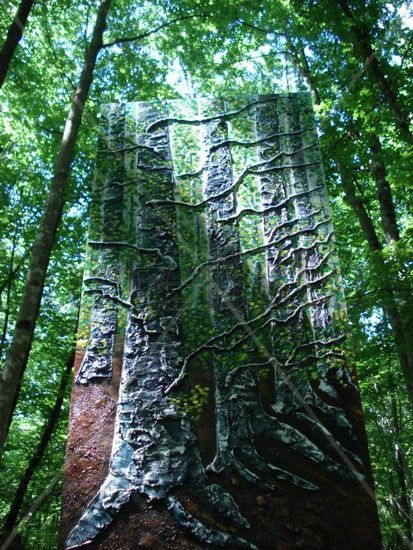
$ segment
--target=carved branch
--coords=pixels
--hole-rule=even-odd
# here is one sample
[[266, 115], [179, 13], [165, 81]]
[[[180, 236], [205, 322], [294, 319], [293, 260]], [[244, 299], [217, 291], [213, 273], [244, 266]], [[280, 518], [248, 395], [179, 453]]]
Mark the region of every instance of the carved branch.
[[305, 349], [310, 347], [321, 346], [323, 347], [341, 343], [346, 339], [346, 334], [340, 334], [340, 335], [331, 339], [327, 340], [316, 339], [297, 346], [290, 355], [289, 359], [286, 361], [285, 366], [292, 366], [292, 360], [298, 352]]
[[284, 228], [294, 224], [313, 217], [321, 213], [323, 211], [320, 209], [313, 211], [306, 215], [301, 217], [297, 217], [290, 220], [287, 220], [273, 227], [268, 237], [269, 242], [273, 239], [274, 239], [274, 235]]
[[[232, 351], [237, 348], [240, 344], [247, 340], [254, 334], [262, 330], [271, 323], [283, 325], [289, 324], [293, 318], [297, 316], [299, 312], [307, 307], [328, 299], [333, 295], [327, 295], [316, 299], [311, 300], [297, 306], [290, 315], [284, 318], [280, 318], [272, 317], [254, 329], [251, 329], [251, 324], [267, 316], [274, 308], [273, 305], [254, 319], [247, 321], [243, 321], [234, 325], [230, 329], [212, 337], [206, 342], [201, 345], [185, 357], [179, 376], [165, 389], [165, 394], [168, 394], [184, 380], [187, 374], [189, 361], [204, 351], [216, 351], [220, 352], [227, 351]], [[215, 342], [228, 336], [237, 330], [248, 326], [248, 333], [228, 346], [221, 346], [215, 345]]]
[[300, 135], [306, 132], [314, 132], [315, 127], [306, 127], [298, 130], [294, 130], [277, 133], [273, 133], [251, 141], [244, 141], [233, 139], [227, 139], [213, 145], [209, 148], [209, 154], [225, 146], [234, 146], [253, 147], [262, 143], [276, 139], [280, 137], [290, 137], [296, 135]]
[[[232, 216], [225, 218], [221, 218], [219, 221], [223, 223], [230, 222], [243, 218], [246, 214], [259, 215], [261, 216], [280, 209], [288, 204], [290, 200], [304, 196], [308, 196], [312, 192], [324, 187], [320, 185], [312, 189], [296, 193], [289, 196], [284, 199], [275, 205], [271, 205], [263, 209], [257, 209], [250, 207], [243, 208]], [[308, 217], [315, 214], [315, 212], [309, 215]], [[305, 218], [303, 216], [300, 221]], [[286, 223], [292, 223], [290, 222], [283, 222]]]
[[91, 282], [100, 282], [109, 285], [113, 286], [117, 289], [119, 288], [119, 284], [118, 282], [113, 280], [98, 276], [91, 276], [84, 278], [83, 282], [87, 284]]
[[[331, 222], [331, 218], [319, 222], [311, 227], [303, 228], [262, 245], [242, 251], [233, 253], [226, 256], [220, 257], [212, 260], [208, 260], [200, 264], [193, 270], [192, 274], [177, 287], [172, 289], [168, 296], [180, 291], [193, 281], [203, 269], [209, 266], [234, 259], [243, 256], [253, 255], [264, 251], [270, 247], [279, 245], [286, 240], [315, 231], [320, 226]], [[332, 232], [330, 232], [325, 240], [317, 240], [308, 247], [303, 246], [294, 249], [296, 252], [300, 250], [305, 251], [312, 250], [316, 245], [326, 244], [332, 236]]]
[[125, 247], [134, 250], [139, 253], [144, 253], [153, 254], [159, 257], [160, 260], [173, 259], [168, 256], [163, 255], [159, 248], [149, 248], [141, 247], [135, 244], [122, 241], [98, 241], [94, 240], [92, 241], [88, 241], [88, 244], [93, 246], [112, 247]]
[[[204, 207], [214, 201], [225, 198], [233, 192], [237, 190], [248, 174], [257, 175], [268, 172], [290, 168], [304, 167], [315, 164], [319, 164], [322, 161], [316, 161], [308, 163], [289, 165], [283, 165], [271, 167], [257, 171], [256, 168], [274, 162], [283, 156], [292, 156], [303, 151], [301, 150], [295, 151], [282, 151], [271, 158], [254, 164], [245, 168], [238, 178], [234, 181], [232, 185], [228, 186], [220, 192], [210, 195], [197, 203], [189, 203], [184, 201], [168, 199], [164, 200], [152, 200], [147, 202], [147, 205], [167, 205], [182, 206], [196, 210]], [[192, 174], [194, 175], [199, 175], [204, 171], [207, 166], [205, 165], [197, 171]], [[312, 144], [302, 149], [313, 148], [316, 144]], [[186, 178], [190, 177], [190, 173], [182, 175]], [[313, 191], [315, 189], [312, 189], [307, 192]], [[183, 177], [178, 175], [177, 177]]]
[[199, 125], [218, 120], [229, 120], [234, 117], [257, 105], [273, 102], [275, 97], [268, 96], [265, 98], [256, 100], [251, 102], [236, 110], [225, 113], [221, 113], [217, 115], [213, 115], [208, 117], [188, 119], [183, 119], [172, 117], [168, 117], [160, 119], [150, 124], [145, 130], [149, 133], [159, 128], [173, 124], [180, 123], [178, 124]]
[[[102, 298], [107, 299], [116, 303], [129, 310], [135, 310], [135, 306], [131, 303], [127, 301], [120, 298], [119, 296], [111, 294], [100, 288], [92, 288], [86, 289], [84, 291], [85, 294], [99, 294]], [[135, 318], [138, 319], [138, 317]]]
[[[278, 361], [276, 357], [270, 356], [266, 361], [246, 363], [238, 366], [229, 372], [226, 378], [225, 385], [228, 386], [230, 385], [232, 377], [241, 369], [250, 369], [248, 368], [257, 369], [264, 368], [269, 366], [278, 367], [295, 367], [302, 366], [303, 361], [298, 361], [294, 363], [288, 362], [283, 363]], [[310, 354], [305, 357], [305, 362], [314, 362], [331, 357], [336, 357], [340, 359], [345, 360], [346, 359], [345, 354], [339, 351], [330, 350], [323, 354]]]

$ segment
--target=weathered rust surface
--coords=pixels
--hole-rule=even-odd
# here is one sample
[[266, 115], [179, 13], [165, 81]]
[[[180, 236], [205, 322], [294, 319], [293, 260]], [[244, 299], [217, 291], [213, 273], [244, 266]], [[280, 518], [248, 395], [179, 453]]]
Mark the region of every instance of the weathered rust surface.
[[[86, 506], [105, 478], [107, 474], [112, 443], [120, 374], [122, 361], [121, 355], [116, 354], [114, 361], [113, 377], [111, 381], [93, 385], [89, 387], [73, 384], [71, 396], [71, 406], [69, 422], [69, 430], [64, 471], [64, 478], [61, 525], [61, 545]], [[84, 351], [79, 349], [76, 354], [74, 369], [75, 377], [82, 362]]]
[[[268, 440], [257, 441], [258, 449], [272, 462], [288, 468], [293, 461], [297, 473], [320, 483], [320, 491], [306, 493], [286, 482], [276, 481], [277, 489], [273, 492], [259, 490], [234, 472], [222, 478], [209, 474], [210, 481], [222, 483], [227, 491], [241, 504], [241, 510], [251, 524], [251, 529], [243, 533], [250, 538], [252, 531], [255, 544], [262, 550], [315, 549], [377, 550], [381, 548], [380, 537], [376, 527], [378, 519], [375, 503], [368, 492], [371, 482], [371, 472], [366, 472], [369, 486], [338, 481], [334, 475], [329, 476], [305, 457], [299, 457], [287, 447]], [[93, 385], [94, 389], [74, 384], [72, 392], [72, 402], [64, 477], [60, 547], [107, 475], [111, 449], [121, 362], [119, 352], [115, 357], [112, 382]], [[166, 509], [159, 503], [148, 504], [145, 499], [135, 496], [113, 523], [97, 540], [86, 546], [92, 550], [125, 550], [129, 549], [174, 550], [197, 550], [215, 547], [201, 544], [176, 524]], [[196, 424], [202, 456], [206, 465], [211, 461], [215, 453], [214, 408], [211, 402]], [[180, 495], [187, 508], [200, 518], [227, 530], [229, 526], [216, 521], [216, 516], [198, 496], [181, 490]], [[367, 457], [367, 448], [358, 394], [346, 395], [348, 414], [353, 415], [354, 423], [358, 428], [359, 440], [364, 442], [360, 449]], [[75, 364], [75, 373], [81, 363], [83, 353], [78, 351]], [[205, 376], [196, 378], [197, 383], [205, 382]]]

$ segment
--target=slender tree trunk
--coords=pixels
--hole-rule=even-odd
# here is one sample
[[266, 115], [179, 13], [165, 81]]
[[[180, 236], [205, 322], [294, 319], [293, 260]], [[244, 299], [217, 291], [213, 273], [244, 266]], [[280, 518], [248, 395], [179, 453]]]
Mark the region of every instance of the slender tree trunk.
[[409, 126], [409, 119], [406, 113], [403, 112], [399, 104], [399, 100], [390, 80], [385, 74], [381, 65], [373, 49], [370, 34], [363, 24], [357, 21], [354, 17], [347, 0], [338, 0], [338, 3], [349, 22], [354, 39], [353, 45], [355, 54], [362, 58], [363, 62], [365, 63], [372, 78], [377, 84], [393, 115], [396, 125], [399, 129], [403, 139], [409, 143], [413, 143], [413, 135]]
[[11, 272], [10, 270], [8, 274], [6, 277], [0, 284], [0, 296], [1, 296], [3, 292], [7, 289], [9, 285], [13, 283], [14, 279], [16, 278], [26, 259], [31, 251], [31, 249], [27, 251], [26, 251]]
[[379, 290], [379, 296], [381, 299], [384, 312], [387, 314], [391, 327], [401, 369], [405, 383], [409, 400], [413, 407], [413, 357], [412, 346], [409, 340], [405, 325], [399, 311], [392, 286], [392, 281], [390, 276], [381, 251], [378, 251], [373, 258], [373, 267], [378, 273], [379, 282], [382, 286]]
[[11, 344], [5, 363], [0, 382], [0, 457], [4, 446], [25, 368], [27, 363], [31, 347], [48, 265], [62, 213], [70, 168], [74, 155], [76, 142], [85, 105], [93, 79], [98, 54], [102, 46], [102, 40], [111, 0], [101, 0], [97, 13], [96, 21], [91, 41], [87, 49], [85, 61], [78, 85], [73, 97], [71, 107], [67, 118], [60, 148], [57, 158], [53, 178], [41, 224], [35, 241]]
[[14, 496], [10, 509], [4, 521], [2, 532], [2, 536], [7, 539], [16, 527], [28, 486], [37, 468], [43, 457], [60, 416], [63, 401], [75, 358], [75, 349], [73, 349], [67, 361], [60, 383], [55, 402], [43, 431], [38, 445], [25, 471], [24, 472]]
[[348, 172], [342, 163], [336, 160], [336, 164], [339, 170], [341, 184], [346, 198], [356, 215], [358, 219], [365, 238], [371, 251], [377, 251], [381, 250], [381, 244], [378, 237], [373, 223], [361, 199], [357, 196], [356, 191], [352, 177], [352, 173]]
[[395, 209], [390, 185], [386, 177], [385, 165], [383, 159], [381, 143], [377, 135], [371, 134], [369, 138], [371, 157], [371, 171], [375, 182], [380, 209], [382, 225], [386, 241], [389, 245], [400, 240], [400, 235], [397, 223]]
[[384, 310], [388, 317], [391, 326], [401, 368], [410, 401], [413, 406], [413, 355], [406, 330], [393, 291], [393, 280], [382, 254], [382, 246], [377, 235], [372, 221], [362, 202], [357, 195], [353, 181], [350, 174], [346, 173], [339, 163], [340, 175], [343, 189], [346, 197], [349, 203], [357, 216], [365, 238], [372, 253], [373, 268], [380, 278], [379, 285], [381, 298]]
[[7, 35], [0, 52], [0, 88], [1, 88], [6, 78], [9, 67], [16, 49], [22, 37], [27, 20], [31, 10], [36, 0], [21, 0], [17, 13], [12, 23], [9, 28]]
[[394, 463], [399, 485], [399, 493], [397, 499], [398, 513], [405, 527], [407, 540], [411, 543], [413, 539], [412, 512], [409, 500], [409, 489], [408, 484], [407, 465], [403, 450], [400, 444], [401, 428], [395, 393], [395, 385], [389, 373], [389, 378], [390, 394], [393, 431], [396, 438], [396, 442], [394, 448]]
[[321, 102], [321, 96], [319, 91], [313, 79], [307, 57], [305, 54], [304, 49], [302, 45], [296, 46], [289, 35], [287, 34], [285, 35], [286, 43], [287, 47], [296, 65], [299, 72], [304, 80], [308, 86], [313, 97], [314, 103], [318, 106]]
[[[382, 227], [387, 244], [392, 244], [397, 243], [400, 239], [400, 235], [391, 188], [387, 179], [381, 144], [378, 136], [372, 133], [369, 137], [371, 156], [371, 170], [375, 183], [380, 209]], [[404, 262], [397, 262], [397, 256], [393, 256], [393, 261], [396, 265], [392, 268], [392, 272], [389, 276], [395, 288], [401, 288], [403, 293], [401, 298], [395, 293], [399, 315], [402, 321], [405, 333], [405, 341], [408, 343], [407, 352], [413, 356], [411, 316], [413, 309], [413, 299], [411, 293], [408, 288], [405, 288], [406, 283], [409, 279], [409, 269]], [[413, 365], [413, 357], [410, 360], [410, 364]]]
[[[12, 247], [11, 255], [9, 265], [9, 269], [8, 284], [6, 288], [6, 296], [4, 312], [4, 318], [2, 332], [0, 342], [0, 362], [2, 359], [3, 355], [6, 344], [7, 333], [8, 329], [10, 313], [11, 299], [11, 295], [13, 280], [12, 274], [14, 273], [14, 261], [16, 248], [17, 232], [17, 228], [16, 228], [13, 236]], [[1, 291], [0, 294], [1, 297]]]
[[395, 446], [395, 466], [400, 488], [400, 492], [398, 500], [399, 513], [406, 530], [407, 540], [411, 543], [413, 539], [411, 512], [411, 509], [409, 503], [409, 490], [407, 485], [406, 466], [406, 462], [400, 445], [397, 443]]
[[402, 372], [404, 378], [409, 399], [413, 407], [413, 358], [412, 345], [407, 337], [404, 322], [399, 312], [391, 286], [391, 281], [388, 276], [386, 267], [381, 254], [377, 256], [380, 277], [383, 277], [384, 287], [380, 293], [382, 299], [383, 307], [388, 316], [392, 330]]

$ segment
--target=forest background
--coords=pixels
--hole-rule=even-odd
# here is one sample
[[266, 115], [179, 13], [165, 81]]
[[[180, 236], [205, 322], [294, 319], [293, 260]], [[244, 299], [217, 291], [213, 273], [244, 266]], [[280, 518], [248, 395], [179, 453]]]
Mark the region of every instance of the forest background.
[[411, 3], [374, 0], [267, 0], [260, 2], [226, 0], [139, 1], [3, 0], [0, 6], [0, 282], [0, 361], [3, 369], [0, 384], [0, 527], [12, 548], [56, 548], [72, 366], [98, 127], [99, 108], [102, 103], [215, 95], [265, 94], [283, 91], [311, 91], [315, 108], [333, 214], [374, 474], [384, 545], [388, 549], [412, 547], [413, 535], [413, 316], [412, 300], [413, 188], [413, 135], [410, 123], [413, 81], [413, 24]]

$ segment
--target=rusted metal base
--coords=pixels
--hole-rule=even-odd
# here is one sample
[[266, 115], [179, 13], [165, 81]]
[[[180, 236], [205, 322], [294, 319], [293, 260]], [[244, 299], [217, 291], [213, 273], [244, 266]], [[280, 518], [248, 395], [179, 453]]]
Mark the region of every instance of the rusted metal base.
[[[363, 483], [339, 480], [334, 476], [326, 476], [326, 472], [313, 462], [290, 451], [286, 446], [263, 440], [257, 442], [258, 449], [272, 462], [290, 468], [293, 460], [295, 470], [305, 477], [309, 477], [319, 484], [320, 491], [304, 491], [286, 482], [276, 480], [277, 490], [272, 493], [263, 491], [245, 481], [235, 472], [225, 476], [209, 475], [210, 482], [219, 482], [235, 499], [251, 525], [250, 530], [233, 529], [234, 534], [248, 537], [261, 549], [285, 550], [294, 548], [331, 550], [337, 548], [349, 550], [380, 549], [381, 545], [376, 507], [370, 486]], [[116, 353], [112, 381], [86, 386], [73, 384], [69, 434], [65, 466], [60, 541], [60, 548], [107, 475], [111, 448], [121, 365], [120, 354]], [[141, 495], [134, 495], [107, 530], [85, 548], [104, 550], [148, 549], [159, 550], [197, 550], [206, 547], [177, 524], [162, 503], [149, 503]], [[217, 515], [197, 496], [180, 489], [179, 495], [187, 510], [200, 519], [218, 528], [229, 530], [228, 524], [216, 522]], [[210, 403], [197, 427], [205, 463], [214, 454], [213, 403]], [[362, 432], [363, 427], [359, 404], [353, 400], [352, 415], [358, 414], [355, 423]], [[83, 353], [77, 352], [75, 368], [76, 373], [81, 363]], [[351, 402], [351, 396], [347, 396], [347, 403]]]

